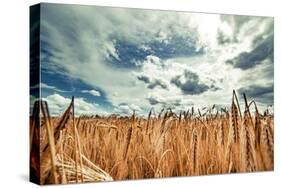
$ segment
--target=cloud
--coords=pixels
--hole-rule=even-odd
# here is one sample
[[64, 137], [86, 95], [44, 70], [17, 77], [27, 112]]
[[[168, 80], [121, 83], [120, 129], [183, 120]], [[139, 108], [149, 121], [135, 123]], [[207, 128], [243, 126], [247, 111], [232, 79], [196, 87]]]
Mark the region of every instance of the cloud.
[[183, 75], [181, 75], [174, 77], [171, 81], [172, 84], [174, 84], [181, 89], [184, 94], [189, 95], [194, 95], [203, 93], [210, 89], [211, 88], [207, 85], [203, 83], [199, 80], [199, 76], [195, 73], [187, 70], [185, 70]]
[[150, 51], [151, 49], [151, 47], [147, 45], [143, 44], [139, 46], [139, 49], [141, 49], [145, 51]]
[[30, 87], [30, 89], [35, 89], [39, 88], [44, 89], [48, 89], [53, 90], [57, 92], [70, 92], [72, 91], [67, 91], [59, 89], [57, 87], [49, 85], [44, 83], [39, 83], [41, 84], [37, 84], [35, 85]]
[[148, 55], [146, 58], [146, 62], [149, 63], [156, 64], [160, 64], [161, 62], [160, 58], [156, 56], [152, 55]]
[[161, 103], [161, 101], [159, 101], [159, 100], [155, 98], [149, 97], [148, 100], [151, 105], [155, 105]]
[[149, 101], [150, 105], [154, 106], [157, 105], [161, 105], [158, 107], [165, 108], [171, 108], [185, 106], [189, 106], [193, 104], [189, 102], [187, 103], [186, 104], [182, 98], [174, 97], [164, 97], [155, 93], [148, 96], [147, 99]]
[[[70, 105], [71, 99], [58, 94], [54, 94], [43, 98], [44, 101], [45, 99], [48, 103], [49, 110], [52, 116], [58, 116], [62, 115], [69, 105]], [[105, 111], [100, 109], [97, 104], [87, 102], [82, 98], [75, 98], [74, 101], [75, 111], [75, 115], [79, 116], [80, 115], [89, 115], [100, 114], [105, 115], [108, 113]]]
[[272, 63], [273, 61], [273, 56], [274, 48], [273, 41], [273, 37], [272, 35], [265, 39], [250, 52], [243, 52], [241, 53], [236, 57], [234, 59], [228, 60], [226, 62], [233, 65], [234, 67], [244, 69], [248, 69], [253, 67], [261, 63], [266, 59], [270, 59]]
[[91, 90], [83, 90], [80, 92], [84, 93], [88, 93], [94, 96], [101, 96], [101, 93], [98, 91], [93, 89]]
[[148, 83], [147, 84], [151, 82], [149, 77], [144, 75], [141, 75], [137, 76], [137, 79], [144, 82], [144, 83]]
[[159, 31], [156, 36], [156, 40], [163, 43], [168, 43], [168, 38], [167, 33], [166, 33], [163, 31]]
[[231, 42], [236, 43], [240, 43], [244, 41], [242, 40], [251, 40], [251, 42], [254, 42], [256, 38], [268, 36], [273, 34], [274, 30], [273, 29], [273, 25], [274, 23], [272, 18], [270, 17], [247, 16], [229, 16], [225, 15], [221, 17], [221, 18], [223, 22], [229, 25], [232, 31], [231, 35], [229, 36], [231, 40]]
[[152, 79], [152, 80], [147, 76], [143, 75], [139, 75], [138, 77], [137, 75], [137, 79], [141, 81], [142, 81], [147, 84], [147, 88], [152, 89], [153, 89], [158, 86], [163, 89], [167, 89], [168, 86], [167, 85], [165, 82], [159, 79]]
[[121, 103], [115, 107], [113, 111], [114, 112], [121, 115], [132, 115], [133, 113], [134, 112], [138, 114], [142, 113], [142, 111], [140, 107], [134, 104], [131, 104]]
[[157, 79], [155, 79], [153, 82], [148, 85], [148, 86], [149, 89], [153, 89], [157, 86], [161, 87], [163, 89], [167, 89], [168, 86], [166, 85], [167, 84], [162, 81], [163, 80]]
[[120, 61], [120, 58], [117, 51], [115, 47], [114, 41], [112, 42], [107, 41], [107, 42], [104, 43], [104, 50], [105, 48], [104, 52], [107, 59], [108, 58], [112, 57]]
[[264, 103], [268, 105], [274, 104], [273, 103], [273, 84], [269, 84], [271, 85], [252, 85], [248, 87], [244, 87], [239, 89], [238, 92], [242, 95], [244, 92], [246, 95], [246, 96], [251, 98], [259, 102]]

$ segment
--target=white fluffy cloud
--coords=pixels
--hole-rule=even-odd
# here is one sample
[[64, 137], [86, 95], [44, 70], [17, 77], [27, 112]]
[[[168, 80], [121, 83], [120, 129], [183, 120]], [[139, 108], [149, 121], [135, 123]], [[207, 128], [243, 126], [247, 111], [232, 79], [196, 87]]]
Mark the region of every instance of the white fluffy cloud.
[[[70, 104], [71, 100], [72, 99], [68, 98], [62, 96], [58, 94], [52, 94], [54, 95], [50, 95], [42, 99], [48, 102], [48, 105], [51, 115], [57, 116], [62, 115]], [[98, 108], [98, 104], [90, 103], [86, 102], [83, 98], [75, 98], [74, 102], [75, 110], [75, 115], [79, 116], [80, 115], [87, 115], [100, 114], [105, 115], [108, 113]]]
[[85, 93], [89, 93], [94, 96], [101, 96], [101, 93], [98, 91], [93, 89], [91, 90], [83, 90], [80, 92]]
[[115, 113], [123, 115], [132, 115], [134, 112], [140, 115], [142, 115], [143, 112], [140, 107], [134, 104], [120, 104], [113, 109], [113, 113]]
[[[204, 56], [199, 56], [199, 57], [172, 59], [161, 61], [161, 64], [147, 62], [144, 62], [141, 70], [134, 73], [137, 75], [141, 75], [145, 76], [151, 80], [155, 79], [160, 80], [167, 84], [167, 89], [163, 89], [159, 87], [152, 90], [150, 89], [145, 89], [145, 98], [150, 102], [149, 107], [152, 103], [158, 110], [168, 104], [174, 105], [178, 109], [182, 110], [192, 106], [201, 107], [214, 104], [219, 102], [221, 104], [226, 104], [230, 103], [232, 90], [237, 85], [242, 71], [233, 68], [223, 62], [214, 62]], [[183, 79], [182, 82], [186, 82], [185, 78], [181, 75], [184, 75], [186, 71], [198, 75], [200, 81], [211, 89], [199, 95], [189, 95], [184, 93], [181, 89], [170, 81], [177, 76], [180, 76], [180, 79]], [[212, 90], [211, 87], [224, 88], [222, 89]], [[237, 75], [237, 78], [233, 78], [233, 75]]]

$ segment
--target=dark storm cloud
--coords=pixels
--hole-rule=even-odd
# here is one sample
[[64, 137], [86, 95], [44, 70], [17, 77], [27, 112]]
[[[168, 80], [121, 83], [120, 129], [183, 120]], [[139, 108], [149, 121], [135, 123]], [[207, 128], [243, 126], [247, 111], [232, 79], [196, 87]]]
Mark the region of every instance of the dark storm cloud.
[[203, 93], [210, 89], [213, 90], [217, 90], [218, 88], [212, 84], [213, 85], [209, 86], [205, 84], [200, 82], [199, 76], [195, 73], [187, 70], [185, 70], [183, 75], [179, 75], [175, 77], [171, 80], [171, 83], [175, 85], [181, 89], [184, 94], [189, 95], [194, 95]]
[[272, 84], [265, 86], [261, 86], [255, 85], [247, 87], [240, 88], [238, 91], [241, 95], [244, 93], [246, 94], [246, 96], [251, 98], [259, 102], [261, 102], [269, 105], [273, 103], [273, 84]]
[[261, 64], [263, 60], [270, 59], [271, 62], [273, 62], [274, 51], [273, 36], [274, 35], [271, 35], [258, 44], [251, 52], [243, 52], [241, 53], [236, 57], [232, 59], [226, 61], [226, 63], [232, 64], [234, 67], [239, 68], [244, 70], [247, 69], [252, 68], [259, 64]]
[[138, 76], [137, 75], [137, 79], [144, 82], [144, 83], [148, 84], [147, 87], [147, 88], [152, 89], [153, 89], [158, 86], [162, 88], [163, 89], [167, 89], [168, 86], [161, 80], [157, 79], [150, 79], [148, 76], [142, 75]]

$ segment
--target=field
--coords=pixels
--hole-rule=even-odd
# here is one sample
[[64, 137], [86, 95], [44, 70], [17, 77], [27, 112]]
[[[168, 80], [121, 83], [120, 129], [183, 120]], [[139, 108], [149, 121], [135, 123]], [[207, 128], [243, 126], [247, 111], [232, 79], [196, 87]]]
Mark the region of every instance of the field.
[[[47, 104], [43, 102], [35, 104], [33, 116], [30, 121], [30, 127], [31, 179], [42, 184], [63, 184], [81, 182], [110, 181], [115, 180], [172, 177], [177, 176], [188, 176], [245, 172], [264, 171], [273, 170], [274, 164], [274, 116], [266, 111], [260, 112], [254, 101], [248, 101], [244, 94], [245, 109], [241, 110], [235, 92], [233, 92], [232, 100], [230, 109], [224, 108], [219, 110], [214, 104], [211, 108], [197, 109], [191, 108], [178, 114], [174, 113], [171, 109], [165, 109], [156, 114], [153, 109], [148, 113], [147, 117], [140, 117], [133, 114], [127, 117], [116, 115], [104, 117], [98, 115], [89, 117], [88, 116], [74, 117], [75, 109], [74, 98], [62, 117], [50, 117]], [[41, 118], [33, 118], [38, 116], [41, 111]]]

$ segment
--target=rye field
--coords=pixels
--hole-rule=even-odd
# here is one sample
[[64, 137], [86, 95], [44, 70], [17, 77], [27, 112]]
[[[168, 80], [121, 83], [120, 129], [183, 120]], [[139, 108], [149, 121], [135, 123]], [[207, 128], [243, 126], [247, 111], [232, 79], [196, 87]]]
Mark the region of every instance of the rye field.
[[201, 109], [191, 108], [176, 114], [172, 109], [163, 109], [159, 112], [155, 112], [152, 108], [146, 117], [139, 116], [132, 112], [131, 116], [121, 116], [117, 114], [106, 116], [93, 115], [76, 117], [75, 113], [74, 98], [61, 117], [50, 117], [47, 103], [43, 101], [37, 101], [34, 106], [33, 115], [30, 119], [30, 158], [32, 178], [42, 184], [61, 184], [134, 179], [155, 178], [182, 176], [192, 176], [214, 174], [236, 173], [262, 171], [271, 171], [274, 167], [274, 115], [266, 111], [261, 111], [254, 101], [248, 101], [246, 94], [241, 100], [245, 106], [242, 110], [234, 90], [232, 98], [230, 97], [230, 108], [219, 108], [215, 105]]

